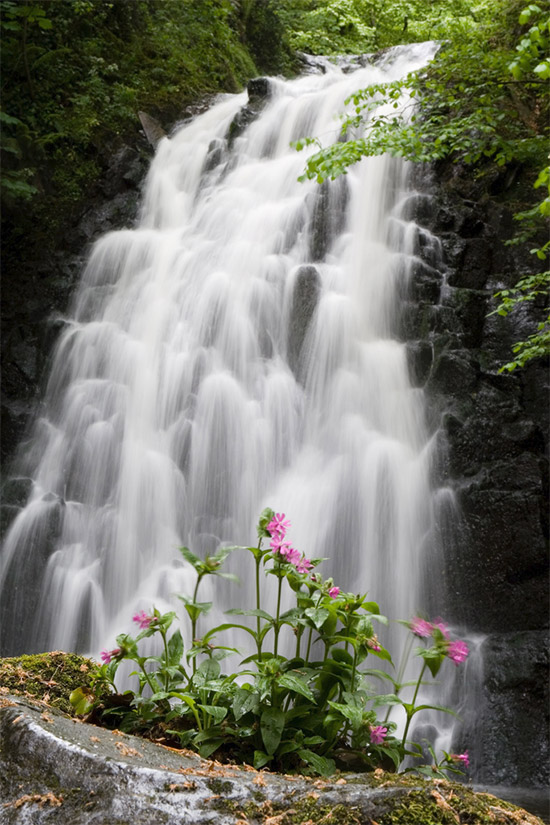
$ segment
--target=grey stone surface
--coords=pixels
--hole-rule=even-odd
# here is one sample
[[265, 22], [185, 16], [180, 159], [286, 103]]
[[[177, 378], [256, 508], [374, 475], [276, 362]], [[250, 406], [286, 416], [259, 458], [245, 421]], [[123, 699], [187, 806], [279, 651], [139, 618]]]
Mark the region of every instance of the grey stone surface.
[[[272, 803], [292, 808], [292, 803], [311, 795], [312, 804], [356, 807], [362, 823], [370, 823], [372, 818], [386, 810], [390, 800], [398, 800], [409, 792], [410, 788], [370, 788], [360, 782], [333, 781], [284, 776], [229, 766], [201, 759], [188, 751], [178, 752], [136, 737], [88, 725], [49, 709], [43, 710], [11, 696], [12, 703], [0, 709], [0, 820], [3, 825], [40, 825], [51, 822], [75, 825], [126, 825], [133, 822], [142, 825], [230, 825], [246, 818], [241, 809], [249, 802], [259, 810], [257, 821], [264, 821], [262, 810], [269, 811]], [[16, 802], [26, 797], [27, 801], [17, 806]]]
[[0, 825], [171, 825], [285, 825], [296, 822], [306, 825], [341, 822], [357, 825], [375, 825], [400, 808], [400, 822], [409, 802], [414, 799], [410, 825], [423, 825], [429, 819], [419, 819], [420, 805], [450, 811], [457, 821], [475, 823], [476, 811], [491, 812], [491, 821], [499, 825], [542, 825], [542, 820], [522, 810], [512, 810], [497, 799], [479, 797], [444, 780], [407, 779], [351, 774], [332, 779], [318, 779], [274, 774], [203, 760], [188, 751], [179, 752], [121, 732], [101, 729], [66, 716], [40, 703], [33, 706], [27, 701], [4, 695], [0, 700]]

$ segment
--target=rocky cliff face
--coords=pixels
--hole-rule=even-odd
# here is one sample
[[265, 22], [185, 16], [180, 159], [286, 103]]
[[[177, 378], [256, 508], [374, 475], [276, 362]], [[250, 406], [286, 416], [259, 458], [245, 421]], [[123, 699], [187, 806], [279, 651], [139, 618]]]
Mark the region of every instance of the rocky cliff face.
[[73, 218], [56, 244], [58, 251], [50, 251], [31, 239], [29, 243], [15, 251], [9, 250], [4, 254], [2, 278], [2, 454], [3, 469], [8, 471], [17, 446], [26, 432], [47, 377], [47, 362], [63, 322], [62, 318], [80, 274], [89, 247], [102, 233], [133, 224], [136, 218], [141, 184], [146, 174], [152, 152], [145, 139], [136, 135], [135, 145], [122, 145], [111, 155], [105, 150], [103, 176], [94, 187], [89, 200]]
[[522, 183], [502, 174], [476, 181], [471, 170], [447, 167], [436, 171], [428, 184], [418, 176], [419, 190], [434, 192], [433, 198], [420, 194], [411, 207], [420, 226], [417, 252], [423, 263], [417, 267], [402, 320], [402, 335], [408, 342], [412, 375], [427, 392], [434, 430], [441, 425], [442, 445], [447, 457], [439, 481], [455, 490], [457, 509], [451, 516], [452, 537], [446, 536], [446, 564], [433, 575], [434, 608], [478, 638], [482, 672], [475, 726], [462, 732], [475, 752], [478, 781], [545, 785], [548, 767], [548, 554], [548, 365], [541, 358], [524, 370], [500, 375], [497, 368], [511, 359], [511, 344], [534, 332], [541, 308], [531, 305], [505, 319], [489, 314], [496, 306], [491, 297], [496, 290], [515, 284], [521, 275], [533, 271], [533, 257], [523, 248], [505, 245], [515, 232], [511, 209], [506, 206]]

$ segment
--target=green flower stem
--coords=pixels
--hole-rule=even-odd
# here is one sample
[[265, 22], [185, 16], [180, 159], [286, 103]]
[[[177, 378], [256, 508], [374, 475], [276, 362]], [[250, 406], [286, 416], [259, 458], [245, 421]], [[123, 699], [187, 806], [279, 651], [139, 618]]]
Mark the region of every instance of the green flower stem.
[[[403, 678], [408, 660], [409, 660], [414, 641], [414, 637], [411, 633], [408, 637], [402, 657], [394, 691], [396, 696], [398, 696], [401, 690], [402, 686], [401, 682]], [[384, 722], [388, 722], [394, 706], [389, 705], [384, 721]]]
[[[166, 632], [162, 629], [160, 630], [163, 642], [164, 647], [166, 667], [168, 667], [168, 648], [166, 638]], [[168, 690], [169, 682], [169, 678], [168, 673], [164, 673], [164, 688], [166, 692]]]
[[355, 689], [356, 668], [357, 666], [357, 650], [354, 645], [354, 652], [352, 668], [351, 679], [351, 691], [353, 692]]
[[412, 705], [411, 709], [407, 711], [407, 720], [403, 736], [402, 743], [402, 747], [404, 748], [406, 744], [406, 739], [414, 711], [415, 705], [419, 690], [422, 679], [427, 668], [427, 664], [425, 661], [424, 663], [417, 682], [411, 704]]
[[[202, 579], [204, 573], [198, 573], [197, 580], [193, 595], [192, 603], [196, 604], [198, 593], [199, 586]], [[198, 617], [192, 618], [191, 623], [192, 627], [191, 638], [192, 647], [196, 636], [196, 630], [198, 619]], [[194, 676], [196, 670], [196, 656], [194, 656], [192, 662], [192, 671]]]
[[300, 658], [301, 639], [303, 632], [303, 626], [299, 625], [296, 629], [296, 643], [295, 658]]
[[[261, 554], [260, 556], [261, 544], [261, 537], [258, 544], [258, 551], [255, 557], [256, 568], [255, 572], [256, 594], [256, 609], [261, 610], [260, 576]], [[261, 633], [261, 624], [260, 617], [259, 614], [256, 618], [256, 638], [258, 661], [261, 661], [262, 646]]]
[[277, 559], [278, 574], [277, 572], [278, 582], [277, 604], [276, 615], [276, 619], [274, 627], [275, 638], [274, 641], [274, 656], [277, 657], [278, 647], [278, 640], [280, 629], [279, 619], [280, 613], [280, 609], [282, 586], [283, 573], [281, 571], [281, 562]]
[[306, 664], [309, 663], [309, 659], [312, 641], [312, 637], [313, 629], [311, 626], [309, 629], [308, 641], [305, 660]]
[[147, 683], [153, 694], [157, 692], [153, 686], [150, 680], [149, 675], [145, 669], [143, 664], [141, 661], [137, 661], [145, 677]]

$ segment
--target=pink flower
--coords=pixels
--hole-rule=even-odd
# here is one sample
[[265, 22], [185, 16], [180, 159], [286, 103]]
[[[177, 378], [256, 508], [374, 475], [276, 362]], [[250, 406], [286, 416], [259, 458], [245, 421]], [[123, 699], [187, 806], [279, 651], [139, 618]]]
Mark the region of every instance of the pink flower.
[[140, 629], [144, 629], [150, 626], [154, 619], [154, 616], [150, 616], [143, 610], [138, 613], [132, 617], [132, 620], [139, 625]]
[[459, 754], [450, 754], [450, 760], [457, 762], [461, 762], [466, 768], [469, 767], [469, 758], [468, 751], [463, 752], [465, 753]]
[[367, 647], [375, 651], [379, 651], [382, 649], [380, 645], [376, 636], [375, 634], [373, 637], [367, 640]]
[[446, 654], [453, 662], [456, 665], [460, 664], [467, 658], [469, 651], [468, 645], [462, 641], [454, 641], [449, 643]]
[[284, 554], [286, 562], [296, 566], [300, 563], [301, 555], [299, 551], [289, 546], [288, 551]]
[[419, 637], [424, 638], [431, 636], [433, 627], [431, 623], [419, 617], [414, 617], [408, 626], [413, 634]]
[[121, 652], [120, 648], [117, 648], [110, 651], [104, 650], [101, 653], [101, 658], [104, 663], [110, 663], [112, 659], [118, 656]]
[[312, 562], [303, 556], [296, 565], [297, 571], [302, 574], [306, 573], [313, 567]]
[[387, 734], [387, 728], [382, 726], [375, 726], [371, 727], [370, 734], [371, 744], [383, 744]]
[[328, 595], [332, 598], [336, 598], [339, 594], [340, 592], [340, 588], [336, 586], [335, 586], [331, 587], [328, 591]]
[[270, 542], [270, 546], [274, 553], [280, 553], [285, 556], [288, 551], [288, 548], [291, 548], [290, 542], [285, 542], [283, 536], [273, 536]]
[[273, 536], [277, 536], [282, 539], [284, 538], [285, 534], [291, 523], [287, 519], [285, 522], [285, 513], [281, 514], [276, 514], [271, 521], [267, 526], [267, 531]]
[[439, 618], [438, 618], [433, 621], [433, 627], [439, 629], [443, 636], [447, 639], [449, 639], [449, 633], [447, 625]]

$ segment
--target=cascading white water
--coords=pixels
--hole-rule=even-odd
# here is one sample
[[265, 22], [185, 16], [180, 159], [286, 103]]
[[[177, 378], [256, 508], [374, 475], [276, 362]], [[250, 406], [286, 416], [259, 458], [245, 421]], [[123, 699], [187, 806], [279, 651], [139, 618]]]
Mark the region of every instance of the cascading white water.
[[[308, 556], [329, 557], [322, 570], [346, 590], [368, 591], [391, 618], [406, 618], [422, 608], [423, 554], [432, 536], [434, 495], [430, 481], [432, 444], [424, 425], [423, 392], [410, 386], [404, 345], [394, 339], [398, 304], [415, 258], [416, 225], [402, 217], [409, 193], [406, 164], [386, 156], [364, 160], [334, 184], [298, 183], [306, 159], [288, 144], [309, 133], [334, 139], [338, 126], [334, 119], [350, 93], [369, 84], [398, 77], [426, 63], [436, 50], [433, 43], [395, 49], [383, 64], [345, 74], [337, 66], [287, 82], [275, 78], [261, 115], [228, 145], [227, 131], [247, 95], [230, 96], [161, 143], [150, 170], [139, 227], [107, 234], [94, 246], [54, 359], [44, 415], [37, 423], [25, 470], [34, 480], [32, 495], [10, 529], [1, 558], [0, 589], [3, 604], [2, 641], [6, 653], [57, 648], [97, 652], [130, 626], [134, 611], [179, 604], [173, 594], [189, 592], [194, 580], [176, 548], [185, 544], [201, 555], [225, 541], [248, 545], [261, 509], [269, 505], [292, 519], [291, 542]], [[253, 603], [246, 569], [241, 569], [242, 588], [215, 594], [219, 608]]]

